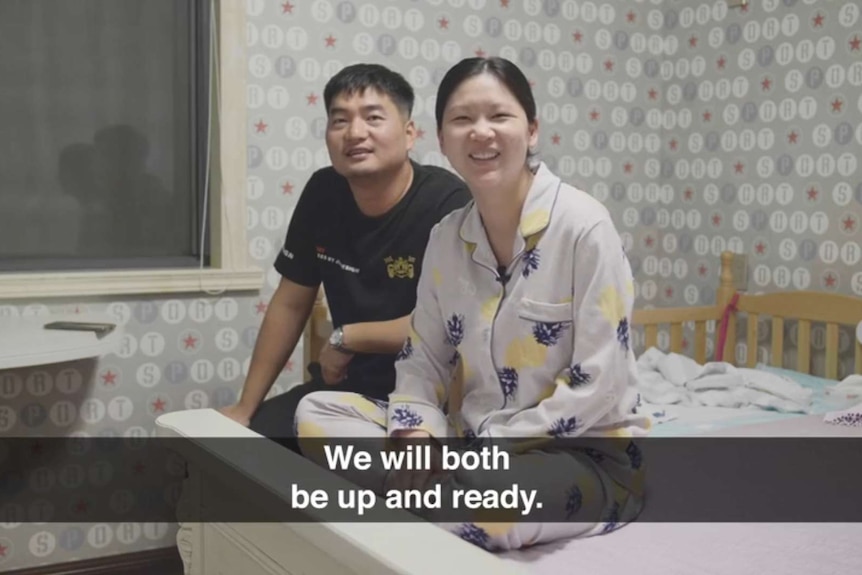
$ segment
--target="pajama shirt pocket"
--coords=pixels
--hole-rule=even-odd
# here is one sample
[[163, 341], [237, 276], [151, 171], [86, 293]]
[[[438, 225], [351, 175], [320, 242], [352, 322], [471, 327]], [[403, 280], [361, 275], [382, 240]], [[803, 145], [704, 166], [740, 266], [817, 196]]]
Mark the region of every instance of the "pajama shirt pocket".
[[573, 310], [573, 306], [572, 302], [554, 303], [541, 302], [524, 297], [521, 300], [518, 307], [518, 316], [523, 319], [535, 322], [550, 323], [554, 323], [573, 322], [574, 317]]

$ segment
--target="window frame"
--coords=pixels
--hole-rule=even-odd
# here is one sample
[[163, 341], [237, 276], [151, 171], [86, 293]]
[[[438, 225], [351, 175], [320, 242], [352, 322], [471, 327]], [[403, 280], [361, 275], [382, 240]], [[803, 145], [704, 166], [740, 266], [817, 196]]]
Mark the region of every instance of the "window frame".
[[210, 262], [208, 267], [148, 269], [111, 271], [100, 270], [86, 271], [0, 272], [0, 300], [9, 299], [71, 298], [83, 296], [103, 296], [145, 294], [218, 292], [259, 290], [263, 283], [263, 270], [249, 262], [246, 228], [247, 146], [245, 16], [244, 3], [231, 0], [214, 0], [214, 14], [218, 36], [218, 67], [210, 82], [219, 84], [219, 90], [214, 89], [210, 109], [213, 127], [208, 224]]

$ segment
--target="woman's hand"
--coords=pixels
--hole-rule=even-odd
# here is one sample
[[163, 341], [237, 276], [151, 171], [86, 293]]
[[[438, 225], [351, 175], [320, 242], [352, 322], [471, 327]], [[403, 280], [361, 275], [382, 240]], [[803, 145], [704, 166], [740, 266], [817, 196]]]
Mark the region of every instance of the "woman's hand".
[[396, 449], [404, 449], [409, 444], [415, 445], [414, 449], [430, 445], [430, 461], [424, 462], [428, 468], [418, 469], [412, 469], [406, 468], [408, 458], [404, 457], [402, 468], [393, 470], [387, 476], [385, 488], [397, 490], [413, 489], [424, 490], [429, 480], [434, 476], [443, 473], [441, 449], [439, 445], [428, 432], [421, 430], [400, 430], [393, 433], [392, 437], [395, 441]]

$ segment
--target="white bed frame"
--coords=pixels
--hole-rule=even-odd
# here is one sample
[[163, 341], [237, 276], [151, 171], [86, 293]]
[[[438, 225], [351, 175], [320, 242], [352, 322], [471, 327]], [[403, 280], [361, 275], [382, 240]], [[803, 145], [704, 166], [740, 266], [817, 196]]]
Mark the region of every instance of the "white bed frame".
[[[393, 522], [365, 523], [310, 522], [292, 523], [274, 521], [269, 523], [181, 522], [176, 541], [188, 575], [244, 574], [249, 575], [337, 575], [341, 574], [396, 575], [515, 575], [528, 573], [526, 566], [505, 560], [485, 551], [432, 524], [419, 522], [393, 512]], [[205, 510], [213, 502], [232, 502], [241, 507], [284, 503], [284, 485], [292, 473], [312, 474], [322, 484], [356, 487], [273, 442], [274, 450], [263, 457], [236, 457], [211, 451], [200, 456], [210, 438], [257, 438], [261, 436], [211, 409], [177, 411], [160, 416], [156, 422], [160, 437], [186, 438], [177, 448], [189, 464], [180, 502], [183, 511]], [[773, 317], [772, 362], [780, 365], [784, 321], [799, 321], [798, 372], [809, 372], [808, 338], [811, 321], [827, 324], [826, 376], [834, 378], [837, 370], [838, 325], [856, 326], [862, 319], [862, 298], [814, 292], [797, 292], [765, 295], [742, 295], [729, 317], [730, 328], [725, 350], [735, 349], [736, 314]], [[694, 346], [688, 351], [701, 363], [706, 355], [706, 322], [720, 320], [733, 294], [732, 254], [723, 254], [716, 306], [635, 311], [633, 323], [644, 328], [646, 346], [654, 345], [659, 327], [670, 329], [671, 351], [680, 351], [684, 323], [692, 322], [695, 330]], [[326, 305], [319, 299], [305, 334], [305, 357], [310, 360], [325, 338], [328, 327]], [[752, 366], [757, 344], [756, 321], [749, 321], [746, 336], [750, 351], [748, 361]], [[862, 374], [862, 342], [855, 342], [855, 371]], [[811, 433], [824, 433], [823, 426], [813, 425]]]
[[[526, 575], [524, 571], [432, 524], [417, 521], [403, 513], [392, 511], [391, 518], [401, 523], [281, 522], [218, 522], [181, 524], [177, 536], [178, 547], [187, 575], [313, 575], [432, 575], [465, 573], [505, 575]], [[273, 476], [264, 470], [276, 471], [287, 481], [291, 470], [315, 474], [321, 479], [311, 484], [325, 486], [331, 494], [338, 488], [357, 488], [329, 471], [274, 443], [275, 450], [258, 459], [260, 470], [249, 470], [249, 462], [229, 461], [212, 452], [200, 453], [200, 445], [218, 446], [218, 438], [261, 438], [257, 434], [209, 408], [169, 413], [157, 418], [159, 435], [168, 438], [186, 438], [194, 441], [173, 443], [189, 463], [179, 504], [184, 515], [205, 509], [209, 503], [230, 501], [241, 508], [260, 507], [271, 497], [270, 501], [284, 500], [284, 482], [267, 480]], [[237, 487], [236, 471], [250, 478], [246, 485]]]

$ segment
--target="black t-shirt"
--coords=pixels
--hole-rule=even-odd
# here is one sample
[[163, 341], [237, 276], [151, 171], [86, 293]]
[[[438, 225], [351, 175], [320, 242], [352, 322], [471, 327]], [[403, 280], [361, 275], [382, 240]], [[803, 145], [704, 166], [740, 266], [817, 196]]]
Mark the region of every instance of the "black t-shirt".
[[[345, 178], [329, 167], [314, 173], [303, 190], [292, 217], [283, 248], [275, 262], [275, 268], [284, 277], [299, 284], [314, 287], [323, 284], [334, 325], [391, 320], [410, 314], [415, 307], [417, 284], [430, 231], [446, 214], [467, 204], [471, 198], [464, 182], [446, 169], [413, 163], [414, 175], [410, 188], [396, 205], [382, 216], [368, 217], [359, 210]], [[394, 354], [357, 354], [348, 365], [348, 379], [359, 388], [365, 386], [394, 385]]]

